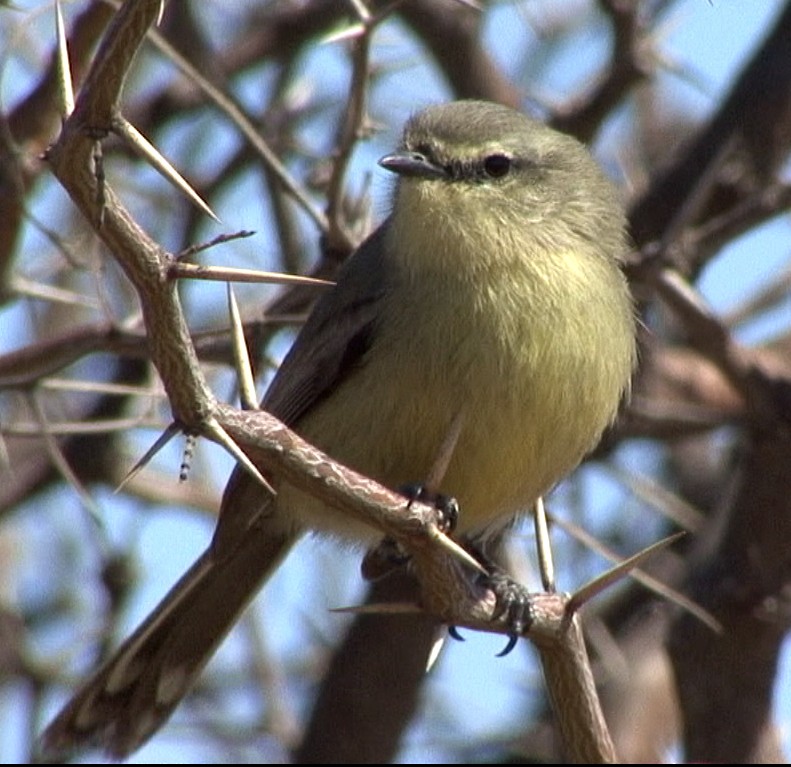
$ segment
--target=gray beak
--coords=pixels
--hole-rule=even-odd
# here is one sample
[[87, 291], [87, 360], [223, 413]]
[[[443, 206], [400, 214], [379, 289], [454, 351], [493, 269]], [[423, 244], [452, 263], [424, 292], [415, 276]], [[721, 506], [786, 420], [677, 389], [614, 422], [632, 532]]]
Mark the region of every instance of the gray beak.
[[447, 173], [444, 168], [431, 162], [428, 158], [418, 152], [400, 151], [382, 157], [379, 161], [380, 166], [401, 176], [428, 179], [436, 179], [447, 178]]

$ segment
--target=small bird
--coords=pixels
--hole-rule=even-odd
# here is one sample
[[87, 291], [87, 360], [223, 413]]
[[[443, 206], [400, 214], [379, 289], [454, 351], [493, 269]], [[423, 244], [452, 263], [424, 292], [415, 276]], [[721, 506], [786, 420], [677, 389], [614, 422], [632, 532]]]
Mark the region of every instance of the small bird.
[[[426, 108], [407, 121], [399, 149], [379, 162], [396, 176], [390, 215], [341, 267], [336, 284], [319, 299], [261, 402], [265, 409], [336, 460], [394, 489], [427, 478], [450, 431], [455, 430], [453, 449], [437, 491], [457, 499], [459, 510], [457, 533], [479, 540], [526, 512], [596, 445], [629, 389], [636, 356], [634, 307], [620, 264], [628, 249], [623, 210], [615, 189], [580, 142], [509, 108], [481, 101], [460, 101]], [[226, 486], [215, 534], [209, 546], [142, 624], [72, 698], [43, 734], [43, 753], [53, 757], [92, 745], [119, 759], [137, 749], [165, 722], [251, 599], [304, 532], [311, 530], [373, 546], [382, 534], [272, 476], [276, 496], [238, 467]]]

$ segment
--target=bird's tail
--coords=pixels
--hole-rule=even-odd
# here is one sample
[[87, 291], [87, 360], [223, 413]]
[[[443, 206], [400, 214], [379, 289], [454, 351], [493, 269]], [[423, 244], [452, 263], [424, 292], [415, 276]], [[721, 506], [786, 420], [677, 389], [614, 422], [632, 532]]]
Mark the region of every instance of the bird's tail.
[[232, 554], [218, 558], [215, 547], [210, 547], [175, 585], [145, 621], [82, 687], [44, 732], [41, 743], [43, 761], [61, 760], [69, 754], [88, 748], [100, 748], [113, 758], [122, 758], [138, 748], [166, 721], [262, 583], [275, 569], [297, 538], [296, 533], [282, 531], [275, 535], [260, 535], [257, 531], [244, 538]]

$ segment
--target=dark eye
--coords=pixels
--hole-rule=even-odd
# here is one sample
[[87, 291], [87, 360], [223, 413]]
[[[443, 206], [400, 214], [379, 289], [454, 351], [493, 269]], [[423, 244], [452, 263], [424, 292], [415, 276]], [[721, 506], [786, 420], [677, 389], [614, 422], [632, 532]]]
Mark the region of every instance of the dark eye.
[[431, 146], [427, 143], [421, 142], [415, 148], [415, 152], [425, 158], [432, 158], [433, 154]]
[[510, 157], [500, 154], [495, 154], [484, 158], [483, 167], [487, 175], [493, 178], [501, 178], [508, 174], [512, 165], [512, 161]]

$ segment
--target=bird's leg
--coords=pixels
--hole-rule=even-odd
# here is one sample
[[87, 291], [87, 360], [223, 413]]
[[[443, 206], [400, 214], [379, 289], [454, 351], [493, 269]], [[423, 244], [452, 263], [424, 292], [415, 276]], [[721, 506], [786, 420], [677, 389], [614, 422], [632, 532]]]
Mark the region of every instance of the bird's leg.
[[[467, 542], [466, 548], [487, 569], [488, 573], [475, 575], [480, 586], [490, 590], [495, 594], [496, 606], [492, 619], [496, 620], [505, 617], [509, 630], [508, 641], [505, 647], [497, 656], [503, 657], [512, 651], [520, 637], [528, 630], [534, 619], [533, 600], [530, 591], [523, 585], [512, 578], [504, 569], [485, 553], [481, 546]], [[462, 639], [455, 627], [451, 627], [450, 634], [456, 639]]]
[[[367, 552], [361, 565], [361, 572], [364, 578], [369, 581], [375, 580], [408, 563], [410, 557], [396, 541], [389, 537], [384, 537], [376, 546]], [[455, 498], [427, 490], [425, 486], [419, 483], [414, 483], [400, 488], [400, 492], [408, 498], [408, 506], [414, 502], [419, 501], [434, 506], [440, 514], [438, 525], [442, 532], [448, 534], [452, 533], [458, 521], [459, 506]]]

